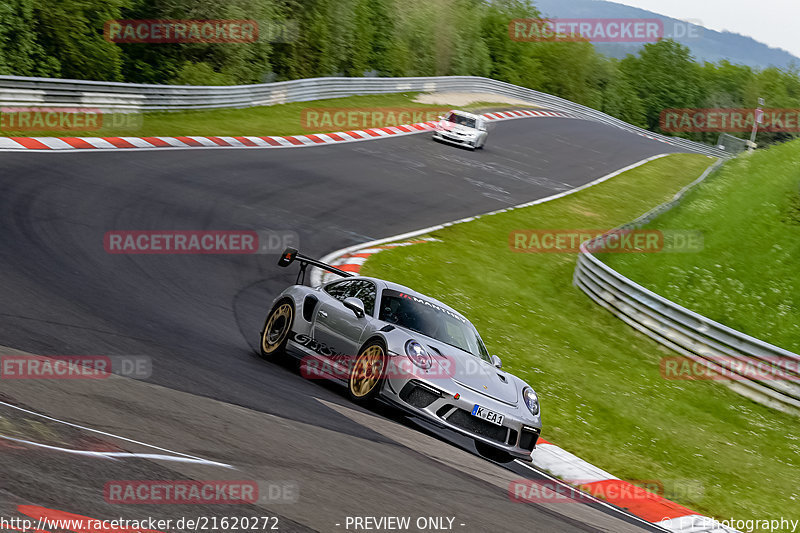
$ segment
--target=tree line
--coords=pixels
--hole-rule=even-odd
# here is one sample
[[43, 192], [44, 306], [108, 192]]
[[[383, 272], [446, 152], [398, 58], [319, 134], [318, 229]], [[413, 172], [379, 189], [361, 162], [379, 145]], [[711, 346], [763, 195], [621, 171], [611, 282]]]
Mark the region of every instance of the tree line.
[[[509, 21], [541, 16], [530, 0], [4, 0], [0, 3], [0, 74], [147, 83], [211, 85], [245, 84], [323, 76], [414, 76], [469, 75], [484, 76], [553, 94], [594, 108], [641, 127], [660, 132], [661, 111], [667, 108], [754, 108], [760, 96], [773, 108], [800, 108], [800, 77], [797, 70], [759, 69], [722, 62], [700, 64], [693, 59], [688, 48], [670, 40], [644, 45], [638, 53], [619, 60], [599, 54], [589, 42], [519, 42], [509, 38]], [[262, 28], [290, 25], [297, 31], [277, 39], [267, 33], [255, 42], [155, 44], [110, 42], [103, 33], [106, 22], [121, 19], [257, 20]], [[687, 133], [679, 135], [707, 142], [716, 141], [717, 133]], [[782, 140], [787, 134], [762, 134], [760, 142]]]

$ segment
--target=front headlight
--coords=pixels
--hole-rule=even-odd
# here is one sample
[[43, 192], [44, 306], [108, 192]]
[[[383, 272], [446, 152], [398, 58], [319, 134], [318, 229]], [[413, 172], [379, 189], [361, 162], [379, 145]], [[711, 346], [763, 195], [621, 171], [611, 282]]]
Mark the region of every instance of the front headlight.
[[531, 414], [535, 416], [539, 414], [540, 409], [539, 406], [538, 397], [535, 392], [531, 387], [525, 387], [523, 390], [523, 396], [525, 403]]
[[405, 345], [405, 350], [408, 357], [417, 367], [427, 370], [432, 366], [431, 356], [426, 351], [421, 344], [414, 340], [409, 340]]

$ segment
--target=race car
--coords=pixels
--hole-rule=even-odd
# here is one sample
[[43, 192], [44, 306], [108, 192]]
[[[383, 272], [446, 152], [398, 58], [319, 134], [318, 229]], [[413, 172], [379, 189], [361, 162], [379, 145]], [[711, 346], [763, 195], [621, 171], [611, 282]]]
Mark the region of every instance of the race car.
[[434, 140], [443, 141], [467, 147], [473, 150], [483, 148], [488, 137], [488, 133], [484, 117], [466, 112], [455, 110], [451, 110], [436, 123], [433, 138]]
[[[349, 397], [356, 402], [383, 400], [437, 425], [456, 431], [473, 439], [480, 454], [497, 461], [505, 462], [518, 458], [529, 460], [542, 428], [539, 401], [535, 390], [521, 379], [502, 370], [500, 358], [489, 354], [477, 330], [463, 315], [441, 302], [401, 285], [376, 278], [357, 276], [301, 254], [296, 249], [287, 248], [279, 259], [278, 266], [287, 267], [296, 261], [300, 266], [297, 280], [274, 299], [260, 335], [260, 353], [268, 359], [284, 353], [299, 358], [301, 373], [305, 378], [330, 379], [346, 385]], [[304, 284], [306, 270], [310, 265], [341, 276], [315, 288]]]

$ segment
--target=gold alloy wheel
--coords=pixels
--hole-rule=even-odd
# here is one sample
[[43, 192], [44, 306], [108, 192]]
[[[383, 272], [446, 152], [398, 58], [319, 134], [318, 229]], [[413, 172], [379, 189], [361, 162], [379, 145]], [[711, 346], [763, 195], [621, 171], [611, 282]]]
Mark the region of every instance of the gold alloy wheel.
[[380, 381], [383, 373], [385, 358], [384, 350], [380, 344], [372, 344], [363, 351], [358, 357], [350, 373], [349, 386], [351, 394], [356, 398], [365, 398], [374, 390]]
[[291, 304], [284, 302], [272, 311], [264, 328], [262, 336], [262, 354], [272, 354], [280, 348], [288, 335], [292, 323], [293, 311]]

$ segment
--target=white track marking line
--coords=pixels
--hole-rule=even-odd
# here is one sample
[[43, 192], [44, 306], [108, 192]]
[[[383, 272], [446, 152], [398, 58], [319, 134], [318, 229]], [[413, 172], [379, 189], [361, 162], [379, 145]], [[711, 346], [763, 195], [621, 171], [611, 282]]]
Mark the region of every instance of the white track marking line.
[[6, 402], [0, 401], [0, 404], [41, 418], [72, 427], [102, 435], [110, 437], [134, 444], [140, 445], [164, 452], [173, 454], [199, 462], [204, 462], [210, 464], [221, 464], [203, 458], [175, 451], [132, 439], [77, 424], [68, 422], [33, 411], [16, 406]]
[[348, 257], [350, 258], [345, 258], [343, 262], [339, 264], [341, 265], [363, 265], [365, 261], [366, 263], [367, 258], [365, 257]]
[[129, 452], [102, 452], [81, 450], [77, 450], [55, 446], [48, 445], [27, 440], [12, 437], [0, 434], [0, 439], [21, 443], [32, 446], [70, 454], [102, 458], [112, 460], [117, 460], [121, 458], [133, 458], [163, 460], [175, 462], [194, 463], [217, 466], [228, 468], [235, 468], [230, 465], [203, 459], [198, 459], [187, 457], [177, 457], [173, 455], [151, 454], [145, 454]]

